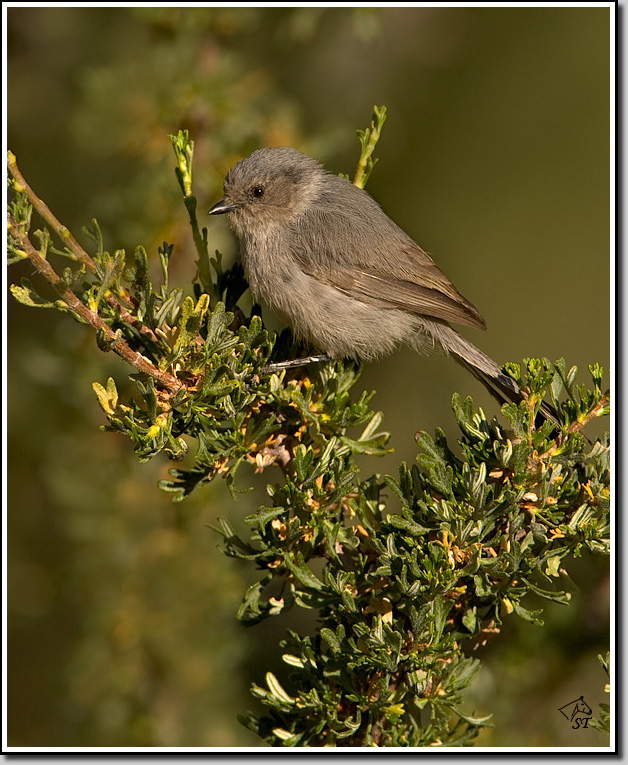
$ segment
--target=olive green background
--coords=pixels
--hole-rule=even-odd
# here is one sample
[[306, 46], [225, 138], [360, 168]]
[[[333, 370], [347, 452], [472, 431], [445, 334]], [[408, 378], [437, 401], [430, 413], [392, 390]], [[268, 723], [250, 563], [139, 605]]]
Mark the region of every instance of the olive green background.
[[[222, 175], [235, 160], [262, 145], [292, 145], [321, 159], [331, 171], [352, 173], [359, 153], [355, 130], [367, 126], [373, 104], [386, 104], [389, 112], [368, 189], [386, 210], [433, 258], [486, 319], [489, 330], [466, 335], [500, 363], [530, 356], [563, 357], [583, 370], [595, 360], [608, 369], [610, 354], [610, 197], [611, 9], [562, 6], [558, 8], [67, 8], [8, 8], [8, 144], [31, 186], [75, 233], [96, 216], [110, 250], [144, 244], [153, 258], [162, 240], [176, 243], [171, 278], [186, 287], [194, 274], [193, 251], [173, 171], [174, 157], [166, 134], [187, 127], [196, 141], [195, 186], [201, 213], [220, 198]], [[8, 297], [8, 730], [10, 746], [233, 747], [262, 745], [234, 717], [254, 705], [246, 689], [271, 669], [286, 678], [277, 644], [288, 626], [312, 630], [313, 622], [295, 613], [245, 631], [234, 615], [252, 572], [218, 552], [219, 537], [207, 527], [223, 514], [237, 523], [263, 500], [264, 485], [279, 478], [271, 471], [239, 479], [257, 487], [234, 502], [219, 481], [177, 506], [155, 486], [170, 466], [162, 457], [140, 466], [124, 438], [98, 430], [105, 421], [90, 387], [112, 374], [121, 389], [131, 390], [123, 362], [97, 351], [92, 332], [61, 314], [24, 308]], [[485, 746], [605, 746], [606, 739], [594, 731], [573, 730], [557, 709], [582, 694], [597, 713], [605, 678], [594, 656], [609, 647], [608, 561], [583, 557], [569, 570], [579, 589], [570, 607], [546, 607], [544, 629], [510, 618], [499, 637], [480, 652], [484, 667], [465, 700], [465, 710], [494, 714], [495, 727], [481, 734]], [[491, 414], [499, 409], [466, 372], [446, 357], [422, 358], [405, 349], [364, 369], [361, 383], [378, 391], [372, 406], [383, 411], [396, 453], [382, 460], [364, 459], [363, 471], [396, 472], [398, 461], [415, 459], [413, 433], [440, 425], [455, 439], [451, 393], [471, 394]], [[233, 258], [234, 247], [222, 220], [207, 219], [211, 243]], [[31, 273], [27, 264], [11, 267], [9, 281]], [[590, 432], [595, 437], [608, 425], [595, 423]]]

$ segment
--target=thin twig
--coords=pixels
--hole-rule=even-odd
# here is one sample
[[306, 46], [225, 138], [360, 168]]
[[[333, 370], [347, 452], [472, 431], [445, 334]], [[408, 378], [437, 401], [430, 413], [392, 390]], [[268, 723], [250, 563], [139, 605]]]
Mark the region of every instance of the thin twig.
[[35, 193], [26, 181], [17, 166], [15, 155], [9, 151], [7, 157], [7, 164], [10, 172], [18, 186], [17, 191], [24, 191], [35, 209], [45, 222], [46, 221], [68, 247], [77, 260], [84, 264], [92, 273], [97, 273], [97, 268], [95, 262], [85, 251], [74, 238], [68, 229], [60, 223], [47, 206]]
[[[374, 107], [373, 117], [370, 127], [363, 131], [357, 131], [362, 143], [362, 150], [353, 181], [353, 185], [363, 189], [377, 160], [372, 160], [372, 155], [381, 135], [382, 128], [386, 118], [386, 107]], [[364, 140], [368, 137], [367, 141]]]
[[97, 313], [90, 311], [64, 283], [54, 270], [48, 261], [37, 252], [29, 240], [21, 235], [18, 227], [9, 215], [8, 226], [10, 235], [14, 238], [20, 249], [26, 255], [37, 270], [53, 287], [70, 310], [95, 329], [101, 331], [106, 341], [114, 352], [139, 371], [150, 376], [161, 385], [172, 392], [178, 391], [183, 385], [176, 377], [155, 367], [150, 361], [140, 354], [134, 351], [109, 327]]
[[[26, 193], [30, 202], [41, 217], [52, 229], [66, 245], [75, 258], [86, 266], [92, 273], [97, 274], [97, 266], [94, 261], [75, 239], [67, 228], [61, 224], [49, 208], [35, 193], [26, 181], [17, 166], [16, 157], [10, 150], [7, 155], [7, 162], [8, 168], [16, 183], [16, 191], [22, 191]], [[120, 316], [124, 320], [134, 324], [137, 320], [128, 312], [118, 298], [109, 292], [104, 299]], [[149, 327], [143, 325], [139, 331], [148, 336], [154, 341], [158, 342], [157, 338]], [[122, 295], [127, 301], [132, 302], [131, 297], [126, 290], [122, 290]]]

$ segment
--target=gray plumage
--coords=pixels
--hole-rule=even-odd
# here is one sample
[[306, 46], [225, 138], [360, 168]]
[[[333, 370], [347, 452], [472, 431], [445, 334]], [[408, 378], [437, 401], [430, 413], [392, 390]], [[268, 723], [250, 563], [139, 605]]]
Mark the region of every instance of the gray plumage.
[[485, 322], [475, 308], [458, 291], [424, 251], [388, 217], [367, 192], [326, 171], [319, 162], [291, 148], [267, 148], [256, 151], [232, 167], [224, 180], [224, 198], [210, 210], [210, 214], [226, 214], [230, 225], [239, 240], [242, 263], [255, 300], [264, 302], [293, 329], [294, 334], [334, 358], [373, 359], [392, 352], [402, 342], [421, 352], [428, 352], [437, 346], [450, 353], [502, 400], [520, 398], [517, 384], [502, 373], [498, 365], [449, 326], [449, 322], [485, 330]]

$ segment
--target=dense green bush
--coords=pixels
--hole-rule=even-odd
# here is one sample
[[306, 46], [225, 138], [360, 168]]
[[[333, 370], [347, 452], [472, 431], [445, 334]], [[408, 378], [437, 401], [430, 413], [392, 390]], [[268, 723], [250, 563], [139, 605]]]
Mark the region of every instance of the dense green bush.
[[[15, 298], [28, 306], [61, 309], [94, 329], [100, 350], [114, 352], [132, 366], [137, 395], [122, 400], [112, 379], [93, 386], [111, 430], [127, 435], [141, 461], [161, 453], [181, 464], [160, 485], [178, 501], [220, 475], [235, 492], [234, 476], [244, 462], [271, 476], [267, 503], [244, 519], [250, 531], [243, 537], [226, 518], [218, 524], [225, 554], [252, 563], [259, 576], [244, 594], [237, 618], [250, 625], [291, 608], [309, 609], [318, 615], [315, 635], [291, 633], [283, 645], [283, 660], [292, 668], [288, 690], [268, 671], [265, 686], [252, 688], [267, 712], [242, 718], [248, 727], [273, 746], [413, 746], [468, 744], [489, 721], [465, 708], [463, 694], [480, 665], [469, 651], [497, 635], [504, 619], [511, 614], [540, 625], [540, 611], [525, 606], [527, 594], [568, 604], [570, 585], [565, 566], [584, 551], [609, 554], [609, 438], [589, 442], [582, 430], [591, 419], [609, 414], [608, 396], [602, 390], [603, 369], [592, 363], [590, 385], [576, 384], [577, 368], [534, 358], [504, 367], [524, 391], [521, 403], [502, 406], [503, 422], [489, 418], [468, 398], [452, 397], [460, 435], [457, 446], [449, 444], [443, 432], [415, 434], [419, 452], [414, 465], [401, 464], [398, 476], [361, 476], [354, 457], [385, 454], [389, 435], [381, 430], [382, 415], [368, 408], [372, 393], [355, 390], [361, 369], [352, 362], [338, 361], [291, 370], [268, 371], [268, 363], [291, 358], [296, 352], [288, 333], [270, 335], [254, 307], [247, 313], [238, 302], [247, 288], [239, 264], [223, 270], [220, 253], [211, 256], [206, 230], [199, 230], [192, 184], [193, 144], [184, 131], [172, 138], [177, 158], [177, 175], [189, 215], [198, 258], [192, 294], [168, 286], [168, 262], [174, 246], [165, 242], [159, 251], [162, 279], [157, 287], [150, 283], [147, 253], [139, 246], [130, 257], [122, 250], [108, 252], [95, 220], [88, 232], [94, 245], [89, 255], [31, 190], [9, 154], [12, 195], [9, 221], [11, 262], [27, 259], [56, 292], [56, 299], [44, 298], [28, 279], [11, 289]], [[364, 131], [357, 183], [363, 183], [372, 168], [371, 153], [385, 114], [377, 108], [371, 130]], [[560, 423], [534, 422], [544, 398], [556, 407]], [[33, 231], [30, 221], [34, 209], [48, 228]], [[50, 255], [70, 261], [61, 271], [53, 269]]]

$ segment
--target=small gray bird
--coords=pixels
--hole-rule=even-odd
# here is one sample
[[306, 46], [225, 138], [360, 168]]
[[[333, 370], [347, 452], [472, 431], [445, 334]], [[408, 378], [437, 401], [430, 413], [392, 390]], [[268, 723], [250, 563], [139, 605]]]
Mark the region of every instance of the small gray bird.
[[373, 359], [389, 353], [402, 342], [423, 353], [438, 346], [454, 356], [500, 400], [520, 400], [519, 387], [501, 371], [498, 365], [450, 326], [449, 322], [485, 330], [486, 324], [478, 312], [459, 292], [425, 252], [389, 218], [367, 192], [325, 170], [319, 162], [291, 148], [263, 148], [235, 164], [225, 176], [223, 200], [212, 207], [208, 214], [225, 214], [239, 241], [243, 268], [255, 301], [263, 301], [291, 327], [296, 336], [312, 344], [329, 358]]

